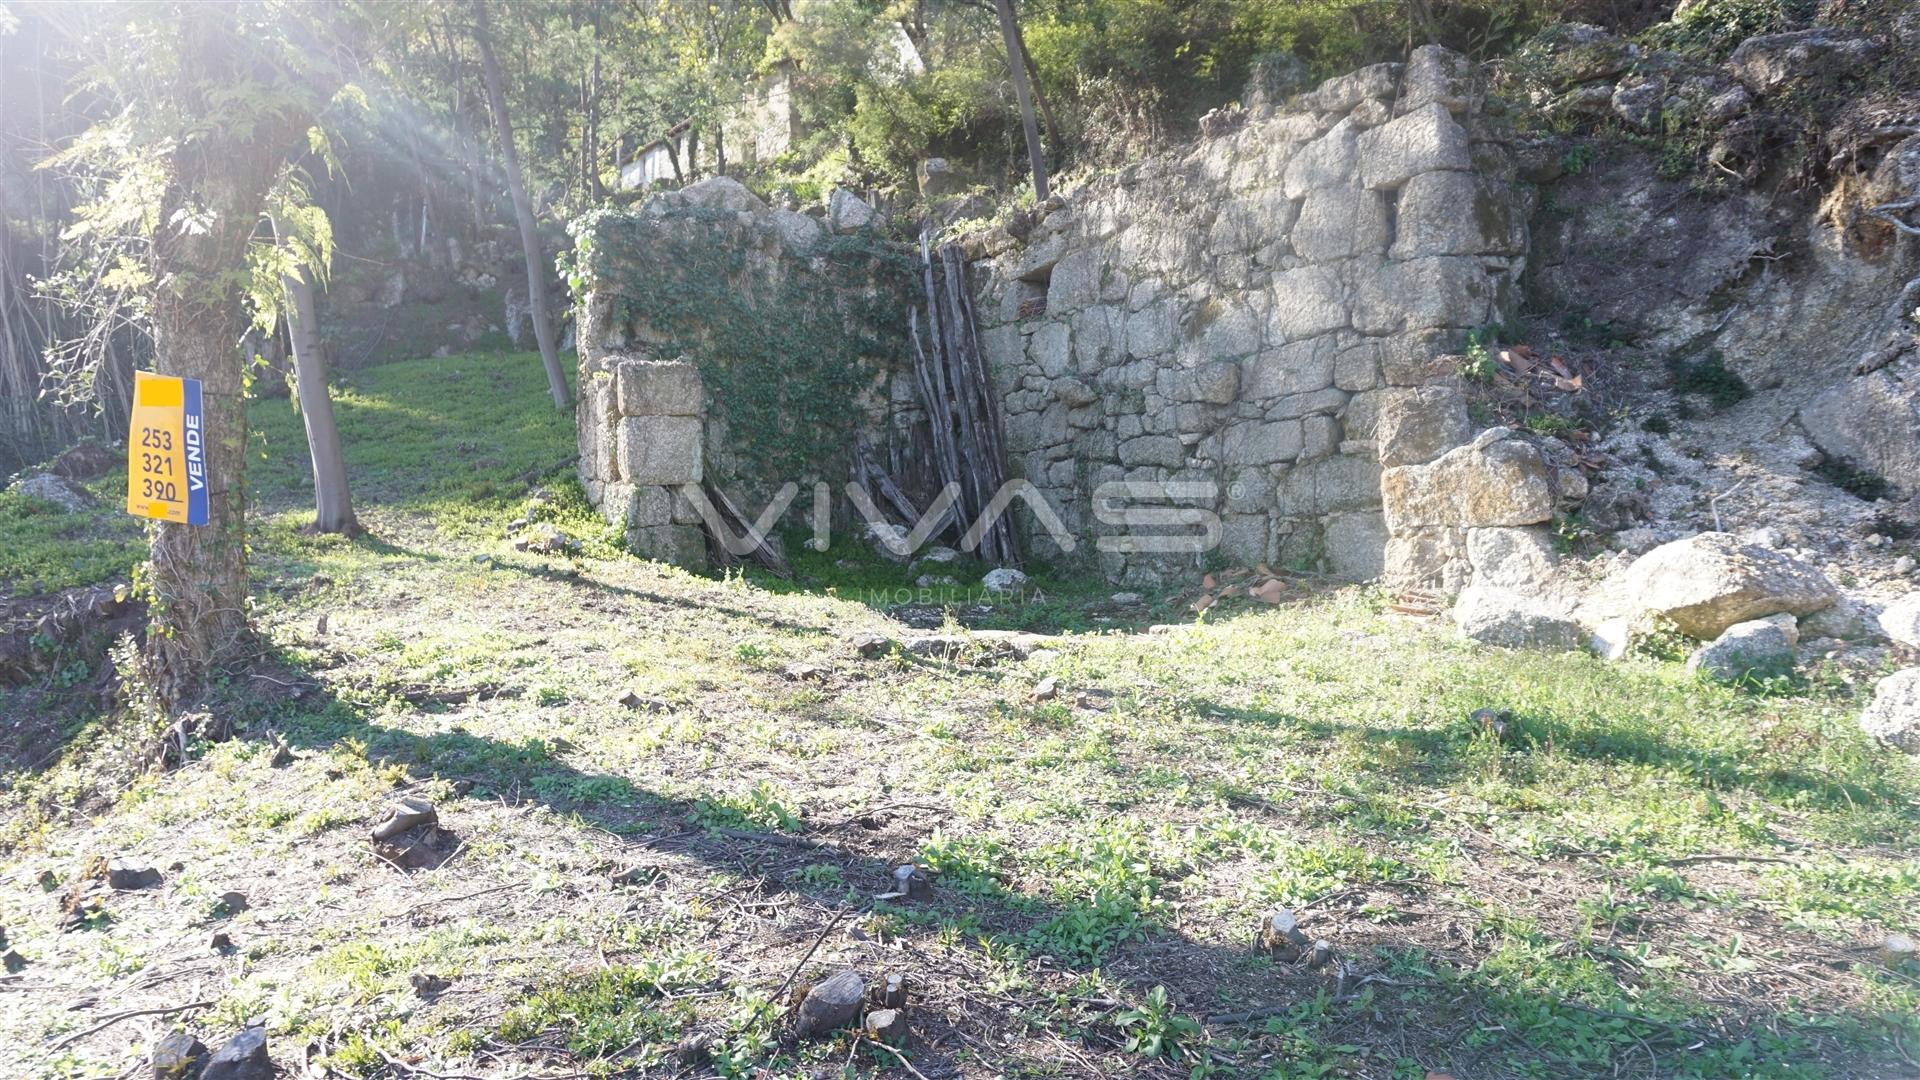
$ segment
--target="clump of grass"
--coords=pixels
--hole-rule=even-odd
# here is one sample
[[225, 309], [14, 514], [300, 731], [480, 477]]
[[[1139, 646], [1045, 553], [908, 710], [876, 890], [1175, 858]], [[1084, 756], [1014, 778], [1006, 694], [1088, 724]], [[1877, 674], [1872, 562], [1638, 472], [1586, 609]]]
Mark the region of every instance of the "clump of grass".
[[1726, 366], [1724, 355], [1718, 350], [1711, 350], [1699, 356], [1690, 358], [1670, 356], [1667, 365], [1676, 393], [1703, 395], [1715, 409], [1727, 408], [1751, 396], [1752, 390], [1745, 380]]
[[1891, 493], [1891, 487], [1886, 478], [1861, 466], [1851, 459], [1843, 456], [1830, 456], [1821, 461], [1813, 470], [1817, 475], [1830, 484], [1866, 502], [1875, 502], [1885, 498]]
[[721, 795], [699, 800], [695, 804], [692, 816], [697, 823], [707, 828], [797, 832], [802, 828], [800, 819], [779, 797], [769, 784], [763, 781], [743, 795]]
[[598, 1060], [643, 1038], [666, 1040], [686, 1024], [690, 1009], [658, 1000], [675, 990], [697, 985], [711, 977], [711, 962], [699, 953], [682, 952], [632, 965], [613, 966], [583, 977], [559, 981], [533, 993], [501, 1017], [498, 1036], [509, 1042], [524, 1042], [552, 1029], [563, 1032], [567, 1049], [586, 1060]]

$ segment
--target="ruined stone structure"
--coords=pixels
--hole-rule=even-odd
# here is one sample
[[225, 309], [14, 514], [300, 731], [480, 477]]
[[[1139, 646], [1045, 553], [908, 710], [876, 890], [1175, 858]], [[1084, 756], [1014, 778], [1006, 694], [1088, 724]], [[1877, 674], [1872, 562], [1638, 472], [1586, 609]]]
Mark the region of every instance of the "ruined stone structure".
[[636, 554], [688, 567], [705, 567], [706, 547], [699, 514], [680, 489], [704, 481], [705, 390], [698, 368], [687, 362], [655, 360], [623, 353], [603, 353], [593, 358], [593, 370], [583, 370], [578, 403], [579, 470], [590, 497], [610, 523], [623, 525], [629, 546]]
[[[1204, 556], [1103, 549], [1090, 541], [1109, 530], [1094, 495], [1108, 481], [1187, 482], [1185, 505], [1218, 515], [1226, 561], [1314, 566], [1356, 580], [1383, 573], [1393, 523], [1381, 510], [1382, 414], [1394, 414], [1389, 465], [1421, 465], [1468, 438], [1449, 423], [1423, 424], [1430, 406], [1445, 422], [1460, 403], [1424, 396], [1443, 391], [1468, 332], [1511, 313], [1528, 246], [1525, 225], [1500, 136], [1475, 113], [1476, 91], [1462, 57], [1427, 46], [1406, 65], [1380, 64], [1325, 83], [1283, 111], [1211, 118], [1215, 132], [1181, 155], [1142, 162], [1038, 209], [1018, 238], [1003, 230], [969, 238], [982, 352], [1002, 392], [1011, 472], [1034, 483], [1081, 541], [1071, 557], [1094, 559], [1109, 580], [1148, 585], [1191, 570]], [[687, 346], [688, 336], [651, 325], [614, 274], [602, 273], [590, 284], [582, 315], [582, 476], [601, 509], [662, 554], [681, 549], [682, 519], [627, 468], [650, 457], [653, 433], [697, 429], [693, 416], [652, 405], [638, 388], [663, 378], [626, 356]], [[824, 238], [870, 224], [769, 209], [730, 181], [714, 181], [652, 200], [638, 215], [658, 223], [692, 204], [762, 265], [750, 278], [782, 281], [818, 262]], [[860, 384], [843, 386], [852, 437], [870, 440], [896, 472], [911, 472], [918, 401], [901, 352], [873, 355]], [[732, 453], [717, 476], [764, 492], [774, 479], [715, 434], [729, 427], [711, 381], [739, 326], [694, 334], [708, 382], [707, 464]], [[910, 281], [856, 283], [903, 319], [913, 297]], [[1420, 522], [1407, 520], [1403, 551], [1418, 564]], [[605, 244], [606, 220], [583, 233], [584, 249]], [[1044, 536], [1029, 535], [1039, 558], [1062, 555]]]
[[[1436, 374], [1435, 358], [1459, 351], [1467, 332], [1511, 312], [1528, 241], [1505, 154], [1473, 116], [1474, 93], [1463, 59], [1434, 46], [1417, 50], [1408, 66], [1380, 64], [1328, 82], [1280, 114], [1248, 116], [1232, 132], [1205, 139], [1182, 157], [1147, 161], [1090, 184], [1042, 217], [1022, 243], [989, 238], [980, 271], [985, 351], [1005, 391], [1008, 442], [1016, 470], [1038, 485], [1080, 535], [1100, 532], [1091, 501], [1098, 485], [1112, 481], [1188, 481], [1215, 485], [1219, 496], [1204, 505], [1222, 516], [1222, 552], [1230, 563], [1317, 565], [1350, 579], [1380, 575], [1390, 533], [1381, 511], [1378, 427], [1383, 405], [1401, 397], [1410, 405]], [[1149, 584], [1192, 564], [1194, 557], [1102, 552], [1101, 568], [1111, 580]], [[1445, 441], [1415, 452], [1403, 438], [1401, 464], [1424, 462], [1465, 438], [1449, 430]]]

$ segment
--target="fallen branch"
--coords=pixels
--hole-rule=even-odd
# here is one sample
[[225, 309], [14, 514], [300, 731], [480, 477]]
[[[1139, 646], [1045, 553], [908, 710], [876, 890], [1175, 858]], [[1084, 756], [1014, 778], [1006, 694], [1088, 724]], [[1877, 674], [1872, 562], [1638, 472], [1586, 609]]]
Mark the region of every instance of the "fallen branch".
[[57, 1051], [124, 1020], [148, 1015], [168, 1015], [212, 1006], [213, 1002], [208, 999], [176, 1006], [130, 1010], [111, 1015], [94, 1026], [67, 1036], [51, 1044], [48, 1050]]
[[783, 998], [799, 973], [810, 960], [826, 937], [854, 908], [842, 907], [818, 934], [800, 960], [789, 972], [785, 979], [771, 999], [776, 1004]]

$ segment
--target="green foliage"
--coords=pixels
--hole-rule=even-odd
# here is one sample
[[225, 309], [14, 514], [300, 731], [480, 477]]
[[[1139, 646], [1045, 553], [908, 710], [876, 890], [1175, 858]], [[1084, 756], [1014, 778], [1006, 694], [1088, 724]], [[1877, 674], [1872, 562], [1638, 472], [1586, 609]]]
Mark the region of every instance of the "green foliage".
[[1090, 835], [1046, 846], [1036, 853], [1036, 863], [1050, 876], [1059, 913], [1035, 927], [1026, 940], [1029, 947], [1073, 964], [1093, 964], [1113, 945], [1144, 937], [1150, 925], [1166, 908], [1159, 895], [1160, 879], [1153, 871], [1149, 839], [1137, 824], [1113, 820], [1095, 828]]
[[1318, 899], [1338, 889], [1366, 882], [1404, 880], [1414, 875], [1412, 867], [1398, 859], [1373, 854], [1360, 847], [1322, 842], [1285, 846], [1274, 855], [1280, 865], [1264, 874], [1257, 880], [1256, 887], [1262, 900], [1289, 906], [1298, 906]]
[[800, 819], [782, 802], [769, 784], [763, 781], [744, 795], [723, 795], [697, 801], [692, 815], [697, 823], [712, 829], [738, 829], [798, 832], [801, 828]]
[[1522, 419], [1523, 426], [1531, 433], [1544, 436], [1557, 437], [1565, 436], [1578, 428], [1577, 422], [1570, 418], [1549, 413], [1529, 413]]
[[1804, 26], [1818, 11], [1818, 0], [1702, 0], [1696, 4], [1683, 5], [1673, 18], [1650, 29], [1643, 36], [1645, 42], [1655, 48], [1678, 51], [1708, 62], [1722, 61], [1741, 42], [1750, 37]]
[[570, 276], [578, 290], [590, 284], [612, 290], [619, 299], [618, 321], [641, 321], [666, 340], [655, 347], [659, 356], [685, 355], [699, 364], [709, 393], [727, 418], [735, 452], [762, 476], [796, 477], [822, 474], [825, 463], [843, 453], [859, 415], [850, 405], [874, 385], [883, 359], [904, 354], [904, 307], [915, 294], [917, 281], [906, 253], [872, 233], [821, 239], [806, 260], [754, 261], [750, 241], [732, 213], [685, 207], [657, 215], [598, 210], [575, 223], [576, 249]]
[[1562, 156], [1560, 164], [1564, 172], [1572, 176], [1580, 175], [1588, 168], [1595, 154], [1593, 147], [1586, 143], [1575, 143]]
[[[463, 354], [383, 365], [337, 379], [332, 392], [348, 471], [357, 498], [371, 508], [428, 512], [444, 534], [467, 539], [499, 539], [507, 522], [524, 514], [559, 525], [567, 534], [609, 552], [607, 525], [587, 505], [571, 467], [573, 420], [543, 400], [546, 382], [537, 354]], [[252, 450], [246, 475], [255, 497], [275, 509], [311, 503], [310, 461], [301, 420], [281, 401], [261, 400], [250, 409]], [[276, 537], [321, 560], [350, 547], [341, 537], [292, 537], [292, 523], [275, 521], [264, 527]], [[528, 506], [529, 489], [539, 482], [549, 490], [539, 506]]]
[[1457, 366], [1459, 374], [1470, 381], [1484, 383], [1491, 382], [1500, 367], [1488, 348], [1488, 342], [1493, 339], [1493, 333], [1488, 330], [1477, 328], [1470, 331], [1467, 348]]
[[507, 1011], [499, 1023], [499, 1037], [510, 1042], [524, 1042], [555, 1028], [564, 1033], [567, 1049], [587, 1060], [602, 1058], [641, 1039], [666, 1040], [685, 1023], [687, 1009], [661, 1000], [675, 990], [697, 985], [711, 976], [710, 959], [698, 953], [682, 952], [633, 964], [607, 968], [582, 978], [563, 980], [534, 993]]
[[1741, 377], [1726, 366], [1724, 355], [1717, 348], [1694, 358], [1685, 358], [1676, 354], [1668, 358], [1667, 365], [1675, 392], [1682, 394], [1696, 394], [1706, 397], [1715, 409], [1726, 408], [1751, 396], [1752, 390]]
[[1202, 1036], [1202, 1030], [1198, 1022], [1175, 1011], [1165, 987], [1157, 984], [1147, 994], [1139, 1006], [1116, 1014], [1113, 1021], [1126, 1037], [1124, 1049], [1129, 1053], [1148, 1058], [1166, 1057], [1178, 1061], [1190, 1053], [1188, 1044]]
[[1812, 470], [1824, 480], [1864, 501], [1873, 502], [1887, 497], [1893, 491], [1886, 478], [1843, 456], [1831, 456], [1824, 459]]
[[71, 513], [52, 503], [12, 491], [0, 492], [0, 592], [38, 593], [125, 579], [146, 554], [145, 532], [141, 525], [124, 513], [124, 476], [111, 475], [85, 486], [99, 504]]

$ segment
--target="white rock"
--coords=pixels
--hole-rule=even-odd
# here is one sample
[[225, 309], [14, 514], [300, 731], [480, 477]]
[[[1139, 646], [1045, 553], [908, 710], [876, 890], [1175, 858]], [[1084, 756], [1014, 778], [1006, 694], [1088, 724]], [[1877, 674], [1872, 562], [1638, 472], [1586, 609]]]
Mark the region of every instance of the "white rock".
[[1506, 647], [1536, 647], [1571, 650], [1582, 647], [1585, 636], [1583, 629], [1557, 606], [1534, 597], [1507, 590], [1482, 586], [1470, 586], [1463, 590], [1451, 614], [1463, 636], [1482, 643]]
[[91, 505], [92, 499], [83, 491], [60, 476], [50, 473], [43, 473], [22, 480], [14, 484], [11, 491], [52, 503], [69, 512], [82, 510]]
[[1613, 617], [1596, 625], [1588, 639], [1588, 650], [1603, 659], [1614, 662], [1625, 659], [1630, 652], [1633, 640], [1632, 625], [1629, 619]]
[[1920, 668], [1909, 668], [1894, 673], [1881, 680], [1876, 687], [1874, 698], [1861, 717], [1861, 726], [1866, 733], [1909, 754], [1920, 755]]
[[1791, 670], [1798, 641], [1798, 626], [1794, 616], [1785, 613], [1732, 625], [1712, 642], [1695, 651], [1687, 661], [1687, 669], [1721, 682], [1736, 682], [1751, 675], [1766, 676], [1786, 673]]
[[1019, 592], [1028, 582], [1028, 576], [1019, 570], [1007, 567], [1000, 567], [990, 571], [982, 578], [982, 585], [990, 592], [998, 594], [1010, 594]]
[[1906, 646], [1920, 648], [1920, 591], [1910, 593], [1895, 601], [1882, 611], [1878, 619], [1879, 626], [1892, 641]]
[[1701, 640], [1712, 640], [1734, 624], [1782, 612], [1803, 616], [1833, 605], [1839, 593], [1817, 569], [1778, 552], [1746, 543], [1726, 533], [1704, 533], [1656, 547], [1629, 566], [1623, 581], [1624, 593], [1635, 612], [1662, 617], [1672, 622], [1681, 632]]
[[868, 204], [846, 189], [836, 188], [830, 193], [827, 218], [830, 229], [835, 233], [844, 234], [870, 227], [877, 227], [881, 222], [880, 215]]

